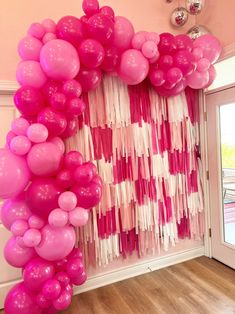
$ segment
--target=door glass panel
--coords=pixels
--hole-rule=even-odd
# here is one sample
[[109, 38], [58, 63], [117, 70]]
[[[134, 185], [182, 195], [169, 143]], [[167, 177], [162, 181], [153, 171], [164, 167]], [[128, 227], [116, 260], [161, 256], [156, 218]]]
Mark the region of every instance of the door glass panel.
[[222, 178], [222, 186], [223, 212], [223, 220], [224, 242], [229, 243], [227, 244], [235, 245], [235, 103], [220, 106], [220, 127], [221, 149]]

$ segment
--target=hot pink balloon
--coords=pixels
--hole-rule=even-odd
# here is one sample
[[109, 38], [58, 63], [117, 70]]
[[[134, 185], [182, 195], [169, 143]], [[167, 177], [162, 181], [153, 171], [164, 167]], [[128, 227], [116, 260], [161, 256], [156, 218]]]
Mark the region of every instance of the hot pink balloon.
[[24, 267], [35, 255], [35, 250], [31, 248], [22, 247], [17, 244], [16, 239], [17, 238], [13, 237], [9, 239], [5, 246], [4, 251], [4, 256], [7, 262], [12, 266], [18, 268]]
[[36, 38], [41, 39], [42, 39], [46, 31], [43, 25], [39, 23], [32, 23], [28, 31], [28, 34]]
[[43, 143], [35, 144], [31, 149], [28, 155], [27, 156], [27, 162], [29, 167], [33, 174], [34, 174], [38, 176], [51, 176], [56, 174], [61, 164], [61, 153], [58, 147], [54, 144], [49, 142], [47, 142]]
[[66, 211], [70, 211], [74, 209], [76, 207], [77, 203], [77, 199], [76, 195], [73, 192], [67, 191], [65, 192], [64, 192], [59, 196], [58, 203], [60, 208]]
[[173, 67], [174, 60], [172, 56], [170, 55], [164, 55], [160, 57], [158, 62], [159, 66], [159, 69], [163, 70], [164, 72], [168, 71], [171, 67]]
[[76, 236], [74, 228], [69, 226], [66, 226], [62, 228], [53, 228], [49, 225], [47, 225], [41, 230], [42, 234], [42, 240], [40, 244], [35, 249], [38, 255], [43, 258], [50, 261], [57, 261], [67, 256], [72, 250], [75, 244]]
[[30, 86], [36, 88], [41, 88], [46, 82], [47, 78], [39, 62], [35, 61], [23, 61], [18, 64], [16, 72], [16, 77], [19, 84], [25, 86]]
[[113, 41], [114, 46], [118, 48], [118, 49], [125, 50], [131, 47], [131, 43], [134, 35], [134, 28], [131, 22], [126, 18], [121, 16], [117, 16], [116, 18], [115, 16], [114, 31], [114, 43]]
[[81, 96], [82, 92], [82, 87], [80, 83], [78, 81], [74, 80], [69, 80], [65, 82], [64, 81], [63, 88], [63, 93], [67, 96], [65, 97], [74, 98], [79, 98]]
[[62, 91], [62, 82], [57, 81], [49, 79], [43, 87], [42, 90], [42, 92], [45, 98], [49, 103], [50, 101], [50, 97], [54, 94]]
[[63, 133], [66, 128], [67, 124], [67, 122], [66, 118], [64, 114], [54, 109], [54, 108], [47, 107], [41, 111], [40, 112], [38, 115], [38, 119], [37, 117], [38, 122], [46, 126], [48, 130], [50, 136], [57, 136]]
[[48, 137], [48, 131], [46, 127], [42, 124], [38, 123], [33, 123], [27, 130], [27, 135], [30, 141], [34, 142], [35, 143], [41, 143], [46, 141]]
[[51, 305], [51, 301], [45, 298], [45, 296], [41, 293], [39, 293], [36, 297], [36, 301], [37, 305], [41, 308], [40, 309], [44, 310], [42, 309], [48, 309]]
[[212, 35], [208, 34], [206, 34], [201, 36], [194, 41], [194, 47], [198, 47], [202, 49], [203, 51], [203, 57], [207, 59], [213, 64], [218, 60], [222, 50], [222, 47], [218, 39]]
[[30, 229], [26, 231], [23, 237], [23, 241], [25, 246], [28, 247], [36, 247], [41, 241], [41, 232], [39, 230], [35, 229]]
[[62, 111], [65, 109], [67, 99], [65, 95], [66, 94], [64, 94], [60, 92], [57, 92], [55, 93], [50, 97], [49, 102], [50, 104], [55, 110]]
[[44, 72], [45, 72], [48, 77], [57, 80], [67, 80], [72, 79], [78, 74], [80, 67], [80, 63], [77, 51], [76, 50], [73, 45], [68, 42], [64, 40], [59, 39], [55, 39], [50, 41], [43, 46], [40, 53], [40, 63]]
[[63, 16], [58, 22], [56, 28], [56, 33], [57, 37], [64, 40], [69, 42], [75, 46], [76, 47], [80, 44], [84, 37], [83, 26], [82, 21], [77, 18], [78, 17], [72, 16]]
[[182, 71], [183, 75], [189, 75], [195, 70], [196, 66], [195, 60], [193, 54], [186, 50], [179, 50], [174, 56], [174, 66], [178, 68]]
[[100, 43], [105, 45], [109, 44], [113, 42], [114, 30], [114, 22], [107, 16], [99, 13], [90, 17], [88, 21], [87, 28], [88, 37], [95, 39], [100, 42]]
[[105, 52], [103, 47], [97, 40], [93, 39], [85, 39], [80, 45], [78, 49], [80, 60], [83, 65], [88, 68], [96, 68], [100, 66], [104, 59]]
[[29, 151], [31, 147], [31, 141], [25, 136], [20, 135], [13, 138], [10, 144], [10, 148], [12, 152], [13, 153], [20, 156], [26, 155]]
[[167, 73], [166, 74], [166, 79], [169, 83], [176, 84], [180, 81], [182, 80], [183, 76], [182, 71], [178, 68], [172, 67], [174, 68], [169, 69]]
[[42, 288], [42, 293], [45, 297], [45, 298], [49, 300], [53, 300], [59, 297], [59, 296], [61, 292], [61, 286], [58, 280], [54, 279], [48, 279], [44, 284]]
[[191, 74], [191, 75], [187, 77], [187, 82], [188, 86], [194, 89], [201, 89], [206, 87], [209, 81], [209, 75], [208, 71], [204, 72], [200, 72], [196, 71]]
[[62, 188], [67, 189], [71, 187], [74, 183], [74, 179], [71, 171], [66, 169], [63, 169], [57, 174], [56, 179], [57, 184]]
[[117, 71], [118, 66], [120, 61], [120, 52], [116, 47], [112, 46], [113, 47], [106, 47], [105, 50], [105, 54], [104, 59], [101, 66], [102, 69], [107, 72], [113, 72]]
[[70, 293], [66, 291], [63, 291], [59, 297], [59, 298], [54, 301], [53, 304], [54, 308], [59, 311], [61, 311], [65, 310], [69, 307], [71, 303], [72, 297]]
[[84, 266], [82, 260], [78, 258], [71, 258], [67, 263], [66, 268], [66, 272], [69, 276], [71, 278], [77, 277], [77, 276], [81, 275], [84, 270]]
[[22, 118], [17, 118], [13, 120], [11, 124], [11, 128], [14, 133], [18, 135], [26, 135], [27, 131], [28, 128], [30, 124], [29, 123], [26, 119]]
[[160, 41], [158, 45], [158, 48], [161, 55], [170, 54], [174, 52], [176, 48], [174, 35], [173, 35], [169, 33], [164, 33], [160, 34]]
[[55, 269], [52, 263], [43, 259], [39, 257], [35, 257], [37, 258], [32, 259], [26, 266], [23, 271], [23, 276], [25, 285], [29, 290], [34, 291], [39, 291], [43, 288], [42, 287], [45, 282], [53, 277], [55, 273]]
[[190, 53], [193, 49], [193, 41], [189, 36], [184, 34], [180, 34], [175, 37], [175, 41], [176, 49], [179, 50], [188, 50]]
[[76, 194], [78, 202], [78, 206], [86, 209], [90, 209], [95, 206], [100, 202], [102, 194], [102, 187], [99, 185], [95, 183], [91, 182], [90, 185], [86, 186], [87, 187], [82, 187], [79, 185], [78, 184], [73, 186], [71, 190], [73, 192]]
[[99, 12], [99, 2], [96, 0], [83, 0], [82, 7], [83, 10], [85, 14], [89, 17]]
[[55, 275], [55, 277], [54, 278], [59, 281], [62, 287], [63, 288], [67, 286], [70, 282], [70, 279], [67, 273], [63, 271], [59, 272]]
[[74, 174], [74, 178], [78, 184], [80, 184], [82, 186], [87, 186], [92, 180], [94, 176], [93, 170], [92, 167], [91, 168], [89, 164], [83, 164], [75, 170]]
[[86, 108], [86, 106], [85, 102], [81, 99], [77, 98], [73, 98], [68, 101], [66, 110], [67, 116], [72, 118], [82, 115]]
[[114, 10], [109, 6], [104, 6], [100, 8], [100, 13], [107, 16], [113, 20], [114, 20], [115, 16]]
[[67, 124], [66, 128], [62, 134], [61, 135], [60, 134], [61, 138], [65, 139], [69, 138], [73, 136], [77, 133], [78, 129], [78, 121], [77, 117], [75, 117], [73, 118], [67, 119]]
[[81, 68], [79, 73], [77, 77], [76, 78], [80, 83], [84, 92], [87, 92], [96, 89], [101, 82], [102, 78], [102, 73], [100, 69], [99, 68], [93, 69], [88, 69], [84, 67], [82, 68]]
[[0, 149], [0, 198], [5, 199], [9, 198], [13, 198], [20, 194], [25, 188], [29, 182], [30, 178], [30, 173], [26, 161], [22, 157], [14, 155], [13, 153], [8, 150], [4, 149]]
[[65, 167], [70, 170], [75, 170], [77, 167], [82, 165], [84, 161], [82, 154], [77, 151], [70, 151], [65, 155], [64, 162]]
[[140, 51], [133, 49], [131, 49], [126, 51], [122, 54], [121, 59], [119, 70], [119, 74], [122, 80], [129, 85], [136, 85], [140, 83], [147, 77], [149, 70], [149, 63], [145, 57], [144, 57]]
[[68, 223], [68, 213], [65, 211], [59, 208], [58, 208], [56, 209], [55, 209], [49, 214], [48, 221], [50, 225], [50, 226], [54, 227], [59, 228], [66, 226]]
[[58, 199], [59, 195], [64, 191], [61, 188], [56, 185], [56, 183], [55, 179], [49, 178], [38, 178], [34, 180], [33, 181], [27, 191], [27, 197], [28, 203], [34, 214], [46, 220], [50, 212], [58, 206]]
[[18, 47], [18, 52], [20, 56], [23, 60], [30, 60], [39, 61], [40, 53], [40, 51], [43, 45], [42, 45], [41, 41], [33, 37], [29, 36], [25, 37], [19, 42]]
[[186, 82], [183, 80], [180, 81], [180, 82], [176, 84], [170, 89], [167, 89], [164, 87], [165, 83], [164, 85], [159, 87], [155, 87], [156, 90], [159, 95], [166, 97], [176, 96], [183, 92], [186, 86]]
[[166, 78], [165, 73], [163, 70], [153, 68], [153, 69], [150, 70], [149, 76], [150, 80], [154, 87], [155, 86], [162, 86], [165, 82]]
[[84, 271], [76, 277], [72, 278], [71, 282], [75, 285], [78, 286], [79, 286], [85, 283], [87, 279], [87, 275], [85, 271]]
[[158, 55], [158, 51], [157, 44], [155, 42], [151, 41], [147, 41], [143, 44], [142, 48], [142, 52], [144, 56], [148, 59], [151, 59], [157, 56]]
[[4, 306], [6, 314], [41, 314], [41, 310], [35, 301], [35, 296], [25, 287], [24, 283], [19, 283], [10, 290], [5, 300]]
[[80, 208], [76, 208], [70, 212], [69, 213], [69, 220], [72, 225], [76, 227], [84, 226], [88, 221], [89, 217], [88, 211], [86, 209]]

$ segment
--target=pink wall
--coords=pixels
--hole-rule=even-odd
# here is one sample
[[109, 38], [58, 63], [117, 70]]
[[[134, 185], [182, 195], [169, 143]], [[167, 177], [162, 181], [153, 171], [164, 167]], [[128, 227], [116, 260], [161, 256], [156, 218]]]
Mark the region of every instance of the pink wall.
[[[0, 13], [0, 37], [1, 47], [0, 70], [0, 80], [15, 80], [15, 70], [18, 59], [17, 52], [17, 43], [24, 35], [27, 29], [32, 22], [40, 21], [47, 17], [57, 20], [61, 17], [68, 14], [72, 15], [81, 16], [82, 14], [81, 6], [82, 0], [65, 0], [61, 1], [55, 0], [41, 0], [39, 1], [25, 0], [19, 1], [2, 1]], [[175, 33], [180, 32], [186, 32], [193, 24], [194, 19], [192, 16], [185, 27], [176, 30], [171, 27], [169, 20], [172, 10], [176, 7], [177, 3], [168, 4], [163, 0], [100, 0], [101, 5], [111, 5], [115, 10], [116, 14], [125, 16], [133, 22], [136, 30], [143, 30], [161, 32], [167, 31]]]

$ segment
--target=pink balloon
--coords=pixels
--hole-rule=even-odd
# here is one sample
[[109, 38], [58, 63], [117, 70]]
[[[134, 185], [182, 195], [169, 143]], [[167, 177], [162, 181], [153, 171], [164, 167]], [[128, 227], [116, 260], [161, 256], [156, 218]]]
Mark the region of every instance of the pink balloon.
[[169, 83], [176, 84], [182, 80], [183, 76], [182, 71], [178, 68], [174, 67], [170, 69], [169, 69], [166, 75], [166, 79]]
[[66, 118], [64, 114], [54, 109], [54, 108], [47, 107], [41, 111], [40, 112], [37, 119], [39, 123], [40, 123], [47, 127], [48, 131], [50, 136], [57, 136], [63, 133], [66, 128], [67, 124], [67, 122]]
[[73, 295], [73, 285], [72, 284], [68, 284], [64, 289], [65, 291], [71, 294], [72, 297]]
[[198, 47], [202, 49], [203, 51], [203, 57], [209, 60], [212, 64], [216, 62], [218, 60], [222, 50], [222, 47], [218, 39], [212, 35], [208, 34], [206, 34], [201, 36], [194, 41], [194, 47]]
[[26, 119], [22, 118], [17, 118], [12, 121], [11, 128], [14, 133], [18, 135], [26, 135], [28, 127], [29, 127], [29, 123]]
[[11, 229], [12, 224], [16, 221], [21, 220], [25, 220], [26, 222], [31, 215], [31, 213], [28, 206], [25, 201], [25, 196], [24, 194], [12, 200], [6, 200], [3, 204], [0, 209], [1, 213], [1, 221], [4, 226], [9, 230]]
[[29, 229], [29, 225], [28, 225], [27, 221], [23, 220], [16, 220], [11, 226], [11, 231], [14, 236], [23, 236], [25, 232]]
[[39, 216], [40, 218], [47, 219], [48, 216], [50, 212], [58, 206], [58, 198], [60, 194], [61, 194], [63, 190], [59, 187], [56, 184], [56, 183], [55, 179], [49, 178], [38, 178], [34, 180], [33, 181], [27, 191], [27, 197], [28, 203], [34, 214]]
[[207, 88], [212, 84], [216, 77], [216, 71], [214, 66], [212, 65], [211, 65], [208, 71], [209, 75], [209, 80], [207, 84], [204, 88]]
[[50, 138], [50, 142], [56, 145], [60, 151], [62, 155], [64, 154], [65, 150], [65, 145], [63, 141], [60, 137], [55, 137], [51, 139]]
[[59, 298], [54, 301], [53, 304], [53, 305], [56, 310], [61, 311], [65, 310], [70, 306], [72, 297], [70, 293], [66, 291], [63, 291], [59, 297]]
[[61, 286], [58, 280], [54, 279], [48, 279], [44, 284], [42, 288], [42, 293], [45, 297], [45, 298], [49, 300], [53, 300], [59, 297], [59, 296], [61, 292]]
[[83, 0], [82, 7], [83, 10], [85, 14], [89, 17], [93, 15], [98, 13], [99, 11], [99, 2], [96, 0]]
[[85, 39], [80, 45], [78, 49], [80, 60], [83, 65], [88, 68], [96, 68], [100, 66], [104, 59], [105, 52], [103, 47], [97, 40], [93, 39]]
[[195, 61], [193, 54], [189, 52], [186, 50], [179, 50], [174, 56], [174, 66], [178, 68], [182, 71], [183, 75], [189, 75], [194, 71], [196, 66]]
[[184, 34], [180, 34], [175, 37], [175, 41], [176, 49], [179, 50], [189, 50], [187, 51], [192, 52], [193, 48], [193, 41], [189, 36]]
[[142, 52], [144, 56], [148, 59], [151, 59], [157, 56], [158, 55], [158, 51], [157, 44], [155, 42], [151, 41], [147, 41], [143, 44], [142, 48]]
[[71, 258], [67, 263], [66, 268], [66, 272], [70, 278], [75, 278], [82, 274], [82, 273], [84, 270], [84, 266], [82, 260], [78, 258]]
[[158, 94], [165, 97], [169, 97], [178, 95], [182, 92], [183, 92], [186, 86], [186, 82], [183, 80], [173, 86], [171, 89], [167, 89], [164, 87], [165, 85], [159, 87], [155, 87], [156, 90]]
[[46, 18], [48, 19], [44, 19], [42, 22], [42, 25], [47, 33], [55, 33], [56, 29], [56, 24], [52, 19]]
[[26, 231], [23, 237], [23, 241], [25, 246], [28, 247], [36, 247], [41, 241], [41, 232], [39, 230], [35, 229], [30, 229]]
[[150, 70], [149, 76], [150, 80], [154, 87], [155, 86], [161, 86], [165, 83], [165, 79], [166, 80], [164, 71], [161, 71], [163, 70], [153, 68], [153, 69]]
[[210, 61], [208, 59], [204, 58], [203, 58], [199, 60], [197, 64], [197, 71], [199, 72], [203, 72], [208, 71], [211, 65]]
[[88, 37], [95, 39], [100, 42], [100, 43], [105, 45], [109, 44], [113, 42], [114, 28], [114, 22], [107, 16], [99, 13], [90, 17], [88, 21], [87, 28]]
[[113, 41], [114, 46], [118, 48], [118, 49], [125, 50], [130, 48], [131, 47], [131, 43], [134, 35], [134, 28], [132, 24], [129, 20], [124, 17], [120, 16], [116, 16], [118, 17], [115, 17], [114, 30], [114, 43]]
[[74, 98], [79, 98], [81, 96], [82, 92], [82, 87], [80, 83], [78, 81], [74, 80], [69, 80], [65, 82], [64, 81], [63, 88], [63, 93], [67, 96], [65, 97]]
[[113, 20], [114, 22], [115, 14], [113, 10], [110, 6], [104, 6], [100, 8], [100, 13], [107, 16]]
[[59, 39], [55, 39], [50, 41], [43, 46], [40, 53], [40, 62], [43, 70], [47, 75], [49, 77], [56, 80], [67, 80], [72, 79], [78, 74], [80, 67], [80, 63], [78, 55], [76, 50], [73, 45], [68, 42], [64, 40]]
[[27, 130], [27, 135], [30, 141], [34, 142], [35, 143], [41, 143], [46, 141], [48, 137], [48, 131], [46, 127], [42, 124], [38, 123], [33, 123], [35, 124], [30, 125], [28, 129]]
[[41, 39], [44, 35], [46, 31], [42, 24], [38, 23], [32, 23], [28, 31], [28, 34], [36, 38]]
[[41, 308], [39, 309], [48, 309], [51, 305], [51, 301], [46, 299], [44, 295], [41, 293], [39, 293], [36, 298], [36, 302], [39, 307]]
[[68, 191], [64, 192], [59, 196], [59, 197], [58, 201], [59, 207], [65, 211], [70, 211], [74, 209], [76, 207], [77, 203], [77, 199], [76, 195], [72, 192]]
[[25, 37], [19, 42], [18, 47], [18, 52], [20, 56], [23, 60], [30, 60], [39, 61], [40, 53], [40, 51], [43, 45], [42, 45], [41, 41], [36, 38], [30, 36], [26, 36], [28, 37]]
[[164, 55], [159, 58], [159, 69], [163, 70], [164, 72], [169, 70], [169, 69], [174, 66], [173, 65], [174, 61], [172, 56], [170, 55]]
[[77, 133], [78, 129], [78, 121], [77, 117], [72, 118], [68, 119], [67, 120], [67, 126], [63, 133], [61, 134], [61, 138], [66, 139], [73, 136]]
[[43, 38], [42, 40], [43, 44], [45, 44], [50, 41], [58, 38], [56, 36], [54, 33], [46, 33]]
[[76, 277], [72, 278], [71, 282], [75, 285], [78, 286], [79, 286], [85, 283], [87, 279], [87, 275], [85, 271], [84, 271]]
[[203, 52], [202, 48], [198, 47], [195, 47], [192, 52], [193, 55], [195, 59], [195, 61], [197, 61], [203, 58]]
[[140, 83], [147, 77], [149, 70], [149, 63], [145, 57], [144, 57], [140, 51], [133, 49], [131, 49], [126, 51], [122, 54], [121, 59], [119, 71], [119, 74], [122, 80], [129, 85], [136, 85]]
[[81, 260], [83, 259], [83, 255], [80, 249], [81, 248], [74, 248], [72, 252], [69, 254], [68, 259], [69, 260], [75, 258], [79, 258]]
[[143, 45], [147, 40], [147, 35], [148, 33], [144, 31], [139, 31], [141, 32], [138, 32], [133, 36], [132, 41], [132, 46], [134, 49], [141, 50]]
[[29, 290], [34, 291], [39, 291], [43, 288], [42, 287], [45, 282], [53, 277], [55, 273], [55, 269], [52, 263], [41, 258], [37, 257], [37, 258], [32, 259], [26, 266], [23, 271], [23, 276], [25, 285]]
[[[36, 61], [23, 61], [18, 64], [16, 72], [16, 77], [19, 84], [25, 86], [30, 86], [36, 88], [41, 88], [46, 82], [47, 78], [41, 67], [40, 63]], [[43, 47], [41, 51], [42, 52], [43, 51]]]
[[188, 86], [194, 89], [201, 89], [206, 87], [209, 81], [209, 75], [208, 71], [204, 72], [200, 72], [196, 71], [187, 77], [187, 82]]
[[14, 267], [19, 268], [23, 267], [35, 256], [35, 252], [34, 249], [30, 248], [22, 247], [17, 244], [16, 239], [17, 238], [13, 237], [9, 239], [5, 246], [4, 251], [4, 256], [8, 264], [9, 264]]
[[84, 161], [82, 154], [77, 151], [70, 151], [65, 155], [64, 162], [65, 168], [66, 168], [70, 170], [75, 170], [77, 167], [82, 165]]
[[66, 169], [63, 169], [57, 174], [56, 179], [57, 185], [62, 188], [67, 189], [71, 187], [74, 183], [74, 179], [71, 171]]
[[81, 68], [79, 73], [77, 77], [76, 78], [80, 83], [84, 92], [87, 92], [96, 89], [101, 82], [102, 78], [102, 73], [100, 69], [99, 68], [93, 69], [88, 69], [84, 67], [82, 68]]
[[5, 300], [4, 306], [6, 314], [41, 314], [41, 310], [35, 301], [35, 296], [25, 287], [24, 283], [19, 283], [10, 290]]
[[30, 173], [26, 161], [22, 157], [14, 155], [13, 153], [8, 150], [4, 149], [0, 149], [0, 198], [4, 199], [9, 198], [13, 198], [20, 194], [25, 188], [29, 182], [30, 178]]
[[74, 98], [69, 101], [68, 100], [67, 107], [67, 111], [66, 109], [67, 116], [68, 116], [72, 118], [79, 116], [85, 111], [86, 107], [86, 106], [85, 102], [81, 99], [77, 98]]
[[24, 86], [17, 90], [15, 94], [14, 99], [15, 104], [17, 108], [21, 113], [26, 115], [29, 116], [34, 116], [45, 106], [43, 96], [39, 90], [33, 87], [29, 86]]
[[97, 175], [93, 178], [92, 182], [98, 185], [102, 188], [103, 184], [103, 181], [101, 177]]
[[68, 223], [68, 213], [63, 210], [59, 208], [55, 209], [49, 214], [48, 221], [51, 227], [61, 228], [62, 227], [66, 226]]
[[9, 131], [6, 136], [6, 140], [8, 148], [10, 148], [10, 144], [13, 138], [17, 136], [16, 135], [13, 131]]
[[83, 226], [88, 222], [89, 216], [88, 211], [86, 209], [80, 208], [76, 208], [70, 212], [69, 213], [69, 220], [71, 224], [75, 227], [79, 227]]
[[42, 90], [42, 92], [44, 96], [48, 102], [49, 104], [50, 100], [50, 97], [54, 94], [58, 92], [60, 93], [62, 90], [62, 82], [55, 81], [50, 79], [46, 83], [43, 87]]
[[38, 255], [43, 258], [50, 261], [57, 261], [67, 256], [72, 250], [75, 244], [76, 236], [74, 228], [69, 226], [66, 226], [62, 228], [52, 228], [49, 224], [42, 228], [42, 240], [40, 244], [35, 249]]
[[33, 215], [28, 219], [28, 223], [30, 227], [31, 228], [36, 229], [40, 229], [45, 225], [45, 221], [41, 218], [35, 215]]
[[102, 187], [99, 185], [95, 183], [91, 182], [91, 184], [86, 187], [82, 187], [79, 185], [78, 184], [73, 186], [71, 190], [71, 191], [75, 193], [77, 197], [78, 203], [77, 203], [79, 207], [82, 207], [86, 209], [90, 209], [95, 206], [100, 202], [102, 194]]
[[91, 168], [89, 164], [83, 164], [76, 169], [74, 173], [74, 178], [79, 185], [83, 186], [87, 186], [92, 180], [94, 176], [93, 170], [92, 167]]
[[69, 42], [75, 46], [76, 48], [80, 44], [84, 37], [83, 26], [82, 21], [77, 18], [73, 16], [63, 16], [58, 22], [56, 28], [56, 33], [57, 37], [64, 40]]
[[173, 35], [169, 33], [163, 33], [161, 34], [160, 35], [160, 41], [158, 45], [158, 49], [161, 55], [170, 54], [174, 52], [176, 48], [175, 41], [175, 39]]
[[49, 142], [47, 142], [43, 143], [35, 144], [31, 149], [27, 157], [27, 162], [29, 167], [33, 174], [34, 174], [38, 176], [52, 176], [56, 174], [61, 164], [61, 153], [58, 147], [54, 144]]
[[63, 271], [59, 272], [56, 274], [54, 278], [59, 281], [62, 287], [63, 288], [67, 286], [68, 284], [69, 286], [70, 280], [70, 279], [67, 273]]
[[116, 47], [112, 46], [113, 47], [106, 47], [105, 49], [105, 53], [103, 62], [101, 66], [102, 69], [107, 72], [113, 72], [117, 71], [118, 66], [120, 61], [120, 52]]
[[146, 36], [146, 40], [148, 41], [152, 41], [156, 43], [154, 44], [158, 44], [160, 41], [160, 35], [158, 33], [154, 32], [150, 32], [148, 33], [147, 31]]
[[26, 155], [29, 151], [31, 147], [31, 143], [29, 139], [25, 136], [19, 135], [21, 136], [15, 136], [12, 140], [10, 144], [10, 148], [12, 152], [13, 153], [20, 156]]

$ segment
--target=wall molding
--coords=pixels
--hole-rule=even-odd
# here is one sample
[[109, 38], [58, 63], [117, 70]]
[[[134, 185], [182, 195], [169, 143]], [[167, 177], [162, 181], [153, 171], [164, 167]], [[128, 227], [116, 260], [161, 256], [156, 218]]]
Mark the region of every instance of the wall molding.
[[19, 87], [19, 84], [15, 81], [0, 80], [0, 94], [5, 95], [10, 95], [14, 93]]

